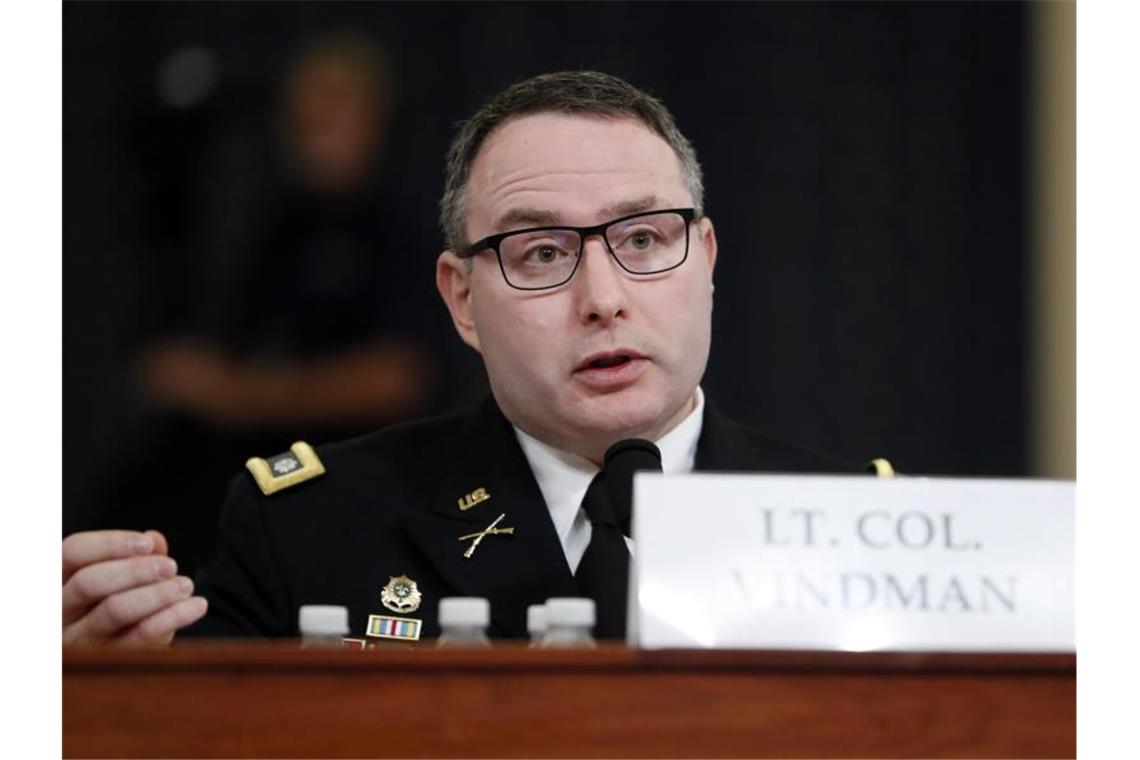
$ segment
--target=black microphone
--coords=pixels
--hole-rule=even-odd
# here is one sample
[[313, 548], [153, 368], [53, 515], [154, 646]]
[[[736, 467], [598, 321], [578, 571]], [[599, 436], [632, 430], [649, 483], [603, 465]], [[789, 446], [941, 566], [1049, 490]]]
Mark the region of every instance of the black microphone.
[[614, 444], [606, 450], [603, 461], [605, 486], [608, 502], [619, 527], [626, 536], [631, 535], [631, 517], [633, 474], [638, 471], [662, 472], [661, 454], [655, 443], [642, 439], [625, 439]]

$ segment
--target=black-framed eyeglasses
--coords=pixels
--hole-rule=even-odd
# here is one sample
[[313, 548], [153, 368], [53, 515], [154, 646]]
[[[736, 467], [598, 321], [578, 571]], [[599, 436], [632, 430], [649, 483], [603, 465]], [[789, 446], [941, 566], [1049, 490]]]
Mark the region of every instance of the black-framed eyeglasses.
[[558, 287], [572, 278], [580, 262], [586, 239], [598, 234], [602, 237], [610, 254], [623, 270], [635, 275], [659, 274], [678, 267], [686, 260], [689, 246], [689, 226], [696, 218], [695, 208], [682, 208], [641, 212], [589, 227], [559, 226], [536, 227], [499, 233], [482, 239], [458, 252], [459, 258], [468, 258], [484, 250], [494, 250], [507, 285], [522, 290], [538, 290]]

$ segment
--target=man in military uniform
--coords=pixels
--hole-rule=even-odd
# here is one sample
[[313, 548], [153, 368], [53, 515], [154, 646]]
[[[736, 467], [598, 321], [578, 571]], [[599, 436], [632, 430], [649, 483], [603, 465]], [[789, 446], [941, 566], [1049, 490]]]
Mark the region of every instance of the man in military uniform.
[[692, 148], [661, 103], [616, 77], [589, 71], [537, 76], [499, 93], [461, 128], [451, 147], [441, 217], [449, 248], [437, 258], [436, 283], [461, 338], [482, 355], [493, 394], [474, 410], [391, 428], [315, 450], [302, 443], [275, 457], [249, 460], [248, 473], [234, 479], [224, 507], [217, 556], [197, 577], [199, 598], [176, 573], [161, 535], [111, 531], [73, 535], [64, 541], [64, 641], [166, 642], [182, 627], [210, 635], [297, 636], [297, 610], [308, 603], [348, 606], [352, 636], [413, 640], [438, 635], [437, 604], [444, 595], [488, 597], [494, 636], [524, 637], [526, 607], [554, 596], [591, 596], [598, 600], [601, 636], [622, 636], [624, 589], [616, 599], [605, 588], [624, 588], [629, 519], [616, 504], [609, 462], [632, 450], [666, 472], [701, 471], [850, 472], [845, 464], [773, 440], [720, 415], [699, 388], [709, 352], [717, 242], [712, 221], [703, 213], [701, 171]]

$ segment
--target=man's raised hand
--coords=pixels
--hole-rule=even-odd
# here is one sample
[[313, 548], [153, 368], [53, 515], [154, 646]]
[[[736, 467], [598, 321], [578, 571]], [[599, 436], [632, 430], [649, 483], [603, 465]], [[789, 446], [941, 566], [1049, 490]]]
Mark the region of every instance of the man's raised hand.
[[62, 611], [64, 645], [104, 643], [131, 646], [159, 646], [168, 644], [177, 630], [196, 621], [204, 615], [207, 607], [206, 599], [192, 595], [193, 583], [189, 578], [177, 575], [177, 565], [168, 555], [166, 539], [157, 531], [100, 530], [72, 534], [64, 539], [62, 548], [63, 570]]

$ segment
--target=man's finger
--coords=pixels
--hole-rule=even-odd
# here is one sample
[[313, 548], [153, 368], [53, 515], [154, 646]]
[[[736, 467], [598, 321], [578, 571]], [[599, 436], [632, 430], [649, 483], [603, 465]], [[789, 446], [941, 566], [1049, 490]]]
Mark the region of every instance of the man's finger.
[[175, 603], [152, 615], [131, 628], [120, 638], [116, 639], [114, 643], [119, 646], [163, 646], [170, 643], [176, 631], [200, 619], [207, 611], [207, 600], [203, 597], [194, 596]]
[[175, 577], [177, 565], [173, 559], [165, 556], [150, 555], [98, 562], [81, 568], [74, 572], [63, 586], [62, 601], [63, 624], [69, 624], [80, 618], [85, 612], [113, 594]]
[[193, 589], [193, 582], [183, 575], [169, 580], [116, 593], [106, 598], [82, 618], [64, 629], [63, 636], [65, 644], [102, 642], [169, 606], [190, 596]]
[[158, 543], [165, 551], [166, 545], [165, 539], [155, 531], [145, 533], [123, 530], [100, 530], [75, 533], [65, 538], [62, 545], [63, 581], [65, 582], [79, 569], [91, 564], [108, 560], [148, 554], [154, 552]]
[[167, 555], [169, 552], [167, 542], [164, 536], [161, 532], [154, 530], [144, 530], [144, 535], [151, 537], [154, 542], [153, 554]]

